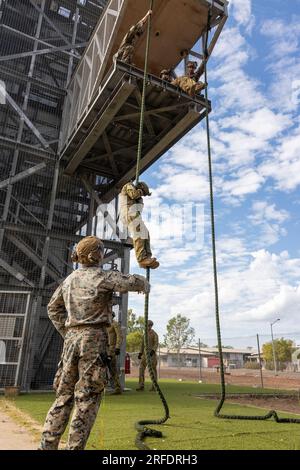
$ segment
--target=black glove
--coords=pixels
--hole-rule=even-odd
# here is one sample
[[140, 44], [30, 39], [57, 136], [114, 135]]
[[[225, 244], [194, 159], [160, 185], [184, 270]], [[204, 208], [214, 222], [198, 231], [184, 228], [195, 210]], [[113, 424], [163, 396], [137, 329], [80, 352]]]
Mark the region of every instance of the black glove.
[[141, 360], [142, 358], [142, 353], [139, 353], [138, 355], [138, 359]]
[[121, 349], [117, 348], [115, 350], [115, 355], [118, 356], [120, 355], [120, 350]]
[[150, 351], [150, 356], [152, 357], [155, 353], [155, 351], [153, 350]]

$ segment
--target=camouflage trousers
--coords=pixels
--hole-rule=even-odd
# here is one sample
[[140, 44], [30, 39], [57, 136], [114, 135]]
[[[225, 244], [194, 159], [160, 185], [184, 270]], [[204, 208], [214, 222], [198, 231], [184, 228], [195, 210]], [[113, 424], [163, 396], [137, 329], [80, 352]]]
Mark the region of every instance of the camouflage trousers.
[[[143, 354], [140, 364], [139, 371], [139, 385], [140, 387], [144, 387], [145, 379], [145, 371], [147, 367], [146, 358], [145, 354]], [[157, 382], [157, 356], [155, 353], [152, 357], [151, 355], [151, 362], [152, 368], [154, 372], [154, 376]]]
[[100, 404], [103, 390], [106, 384], [106, 369], [101, 360], [100, 353], [105, 353], [107, 349], [107, 337], [106, 328], [92, 327], [69, 328], [65, 338], [62, 356], [53, 384], [56, 394], [56, 399], [49, 411], [44, 425], [41, 442], [40, 449], [45, 450], [57, 450], [61, 438], [67, 426], [72, 410], [74, 405], [66, 450], [84, 450], [91, 430], [96, 418]]
[[134, 46], [128, 45], [124, 45], [126, 46], [121, 47], [118, 52], [117, 52], [115, 57], [117, 58], [117, 59], [129, 64], [132, 64], [133, 60], [134, 50], [135, 50]]
[[132, 237], [137, 261], [140, 262], [146, 258], [152, 258], [152, 253], [150, 243], [150, 235], [148, 230], [140, 215], [136, 217], [132, 216], [127, 216], [125, 223], [128, 227], [129, 234]]
[[117, 356], [114, 354], [112, 354], [111, 357], [111, 380], [116, 391], [121, 391], [121, 387], [119, 373], [117, 361]]
[[198, 93], [205, 88], [205, 85], [201, 82], [197, 82], [194, 80], [186, 76], [182, 76], [184, 77], [179, 77], [172, 81], [171, 84], [180, 88], [186, 93], [190, 96], [193, 97]]

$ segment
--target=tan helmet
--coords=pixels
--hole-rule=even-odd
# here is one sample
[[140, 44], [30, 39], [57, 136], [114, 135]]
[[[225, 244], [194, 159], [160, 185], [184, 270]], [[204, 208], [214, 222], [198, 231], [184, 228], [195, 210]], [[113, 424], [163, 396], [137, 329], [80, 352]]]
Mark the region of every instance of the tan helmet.
[[152, 320], [148, 320], [148, 326], [153, 327], [153, 323], [154, 324]]
[[141, 189], [142, 190], [144, 195], [147, 196], [151, 196], [152, 192], [151, 194], [148, 186], [145, 182], [139, 182], [137, 186], [137, 189]]
[[89, 236], [84, 238], [78, 243], [74, 252], [72, 255], [72, 262], [79, 263], [85, 265], [95, 265], [99, 263], [103, 257], [104, 247], [103, 242], [97, 237], [93, 236]]

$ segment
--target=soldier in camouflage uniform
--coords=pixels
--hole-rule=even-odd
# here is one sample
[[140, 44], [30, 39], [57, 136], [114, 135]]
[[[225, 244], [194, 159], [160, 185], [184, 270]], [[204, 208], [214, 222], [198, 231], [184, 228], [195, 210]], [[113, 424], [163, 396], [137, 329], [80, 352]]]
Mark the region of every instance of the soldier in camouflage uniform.
[[136, 186], [131, 182], [125, 185], [121, 190], [120, 203], [121, 221], [128, 229], [130, 235], [133, 239], [136, 257], [140, 267], [145, 268], [150, 267], [151, 269], [155, 269], [159, 267], [159, 263], [156, 258], [152, 258], [152, 253], [150, 245], [150, 234], [141, 216], [144, 207], [143, 200], [143, 196], [152, 196], [146, 183], [141, 182]]
[[96, 237], [87, 237], [78, 244], [72, 258], [73, 262], [80, 263], [81, 267], [65, 279], [55, 292], [48, 306], [48, 315], [55, 327], [64, 339], [64, 346], [61, 361], [54, 382], [54, 388], [56, 392], [56, 400], [49, 411], [45, 422], [40, 446], [40, 450], [57, 450], [60, 439], [66, 428], [72, 410], [74, 405], [73, 415], [71, 420], [67, 446], [67, 450], [80, 450], [84, 449], [99, 408], [103, 391], [106, 384], [106, 371], [107, 333], [106, 328], [111, 324], [112, 302], [113, 292], [125, 293], [129, 291], [144, 292], [149, 292], [149, 284], [144, 277], [136, 275], [124, 275], [115, 271], [104, 271], [100, 268], [99, 264], [103, 258], [103, 243]]
[[133, 64], [133, 57], [136, 43], [137, 39], [141, 37], [144, 32], [145, 25], [149, 17], [153, 13], [150, 9], [145, 17], [141, 20], [134, 26], [133, 25], [125, 36], [118, 51], [115, 55], [116, 59], [120, 60], [129, 64]]
[[114, 321], [115, 313], [111, 313], [113, 318], [111, 325], [107, 328], [108, 338], [108, 355], [110, 362], [110, 366], [111, 378], [113, 382], [115, 391], [113, 393], [117, 395], [122, 393], [117, 362], [117, 358], [120, 354], [121, 344], [122, 346], [123, 337], [120, 325], [115, 319]]
[[[148, 343], [150, 354], [152, 367], [156, 381], [157, 381], [157, 352], [159, 340], [157, 333], [152, 329], [153, 323], [150, 319], [148, 322]], [[146, 358], [146, 354], [144, 340], [144, 336], [141, 345], [140, 353], [137, 358], [141, 360], [139, 370], [139, 387], [135, 390], [140, 391], [144, 391], [145, 376], [145, 372], [147, 365]], [[149, 391], [155, 391], [153, 384]]]
[[[201, 91], [206, 88], [206, 85], [200, 81], [201, 71], [201, 65], [197, 70], [197, 62], [189, 61], [187, 64], [187, 75], [183, 76], [177, 78], [171, 82], [175, 86], [180, 88], [191, 97], [195, 97]], [[188, 52], [184, 51], [183, 55]]]

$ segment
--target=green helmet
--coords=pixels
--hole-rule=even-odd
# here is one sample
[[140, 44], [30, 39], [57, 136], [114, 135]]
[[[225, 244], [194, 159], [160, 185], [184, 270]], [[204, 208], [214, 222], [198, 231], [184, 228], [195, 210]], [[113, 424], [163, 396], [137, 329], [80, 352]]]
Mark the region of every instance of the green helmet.
[[144, 182], [139, 182], [137, 186], [137, 189], [141, 189], [142, 190], [144, 195], [147, 196], [151, 196], [151, 195], [148, 185]]

